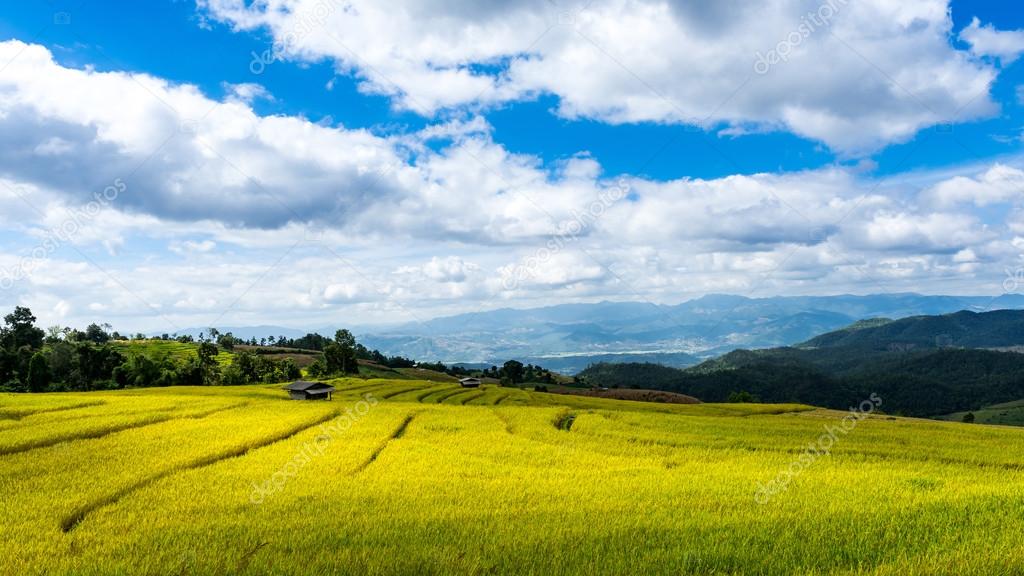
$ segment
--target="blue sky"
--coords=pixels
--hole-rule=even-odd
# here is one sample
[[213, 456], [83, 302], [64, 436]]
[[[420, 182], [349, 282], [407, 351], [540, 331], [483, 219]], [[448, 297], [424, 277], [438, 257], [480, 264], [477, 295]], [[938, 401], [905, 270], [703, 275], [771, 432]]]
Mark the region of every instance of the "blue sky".
[[[208, 21], [190, 0], [129, 3], [90, 0], [23, 3], [4, 7], [0, 37], [30, 40], [50, 47], [58, 61], [69, 66], [91, 65], [101, 70], [121, 70], [145, 72], [177, 82], [195, 84], [212, 96], [224, 95], [223, 84], [252, 82], [251, 61], [270, 47], [274, 39], [264, 31], [246, 34], [233, 33], [229, 24]], [[703, 133], [652, 123], [613, 125], [591, 120], [565, 120], [550, 113], [558, 99], [550, 95], [489, 111], [487, 117], [494, 127], [495, 138], [513, 152], [536, 155], [551, 163], [585, 151], [596, 157], [609, 174], [645, 175], [660, 179], [687, 177], [714, 178], [732, 174], [800, 170], [849, 161], [815, 141], [779, 131], [736, 138], [719, 138], [709, 147]], [[265, 114], [288, 114], [384, 132], [417, 130], [430, 121], [417, 114], [393, 109], [389, 98], [361, 94], [353, 77], [336, 74], [329, 60], [310, 63], [268, 65], [256, 79], [277, 97], [274, 102], [258, 102], [256, 109]], [[1017, 143], [996, 140], [993, 136], [1017, 136], [1024, 125], [1024, 107], [1016, 100], [1016, 88], [1024, 82], [1024, 68], [1016, 62], [1002, 71], [991, 92], [1004, 106], [1000, 116], [957, 125], [954, 138], [926, 131], [905, 143], [895, 144], [869, 156], [878, 164], [877, 175], [900, 173], [910, 169], [943, 166], [1017, 152]], [[954, 33], [961, 31], [975, 16], [1002, 29], [1024, 28], [1024, 13], [1007, 2], [991, 1], [951, 2]], [[68, 13], [71, 25], [54, 24], [55, 14]], [[324, 86], [333, 80], [331, 91]]]
[[[0, 169], [10, 208], [0, 226], [7, 299], [32, 305], [46, 321], [76, 323], [111, 315], [126, 329], [274, 322], [297, 326], [314, 319], [384, 322], [489, 308], [605, 299], [674, 302], [709, 292], [768, 294], [900, 291], [997, 294], [1021, 264], [1020, 157], [1024, 109], [1024, 13], [1005, 2], [918, 0], [905, 3], [785, 0], [707, 5], [679, 0], [581, 3], [532, 0], [492, 4], [406, 0], [384, 12], [370, 3], [325, 0], [108, 2], [56, 1], [9, 4], [0, 9], [0, 96], [0, 117], [6, 125]], [[125, 189], [58, 242], [45, 242], [77, 210], [119, 179]], [[755, 57], [785, 48], [793, 52], [763, 75], [755, 71]], [[806, 31], [809, 13], [822, 21]]]

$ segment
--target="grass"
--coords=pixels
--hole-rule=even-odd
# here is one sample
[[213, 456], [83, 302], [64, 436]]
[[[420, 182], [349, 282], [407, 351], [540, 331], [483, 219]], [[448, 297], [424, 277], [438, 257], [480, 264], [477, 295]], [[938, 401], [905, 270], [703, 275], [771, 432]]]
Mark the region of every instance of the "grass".
[[471, 390], [440, 381], [337, 379], [333, 403], [291, 402], [277, 386], [169, 388], [40, 395], [0, 395], [0, 481], [0, 574], [526, 574], [1014, 574], [1024, 572], [1024, 550], [1019, 547], [1024, 501], [1024, 430], [880, 416], [867, 418], [764, 505], [756, 502], [757, 489], [791, 467], [807, 445], [838, 425], [845, 414], [797, 405], [673, 405], [547, 394], [492, 386]]
[[[1024, 426], [1024, 400], [987, 406], [973, 412], [975, 418], [974, 423], [979, 424], [1017, 426]], [[958, 412], [938, 417], [938, 419], [947, 421], [962, 422], [964, 417], [969, 412]]]

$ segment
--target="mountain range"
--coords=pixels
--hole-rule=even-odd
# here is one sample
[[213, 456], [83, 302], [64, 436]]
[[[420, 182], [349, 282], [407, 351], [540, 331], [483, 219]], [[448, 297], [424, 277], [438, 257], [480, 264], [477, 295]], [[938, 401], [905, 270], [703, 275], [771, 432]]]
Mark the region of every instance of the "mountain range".
[[[571, 375], [597, 362], [648, 362], [683, 368], [740, 348], [753, 349], [792, 345], [871, 317], [900, 318], [919, 315], [938, 315], [962, 310], [979, 311], [1024, 308], [1024, 295], [980, 296], [935, 296], [904, 293], [896, 294], [749, 298], [741, 296], [714, 294], [670, 306], [645, 302], [604, 302], [585, 304], [569, 304], [528, 309], [507, 308], [445, 317], [390, 326], [349, 326], [364, 345], [390, 355], [399, 355], [423, 361], [485, 365], [499, 364], [513, 358]], [[312, 331], [331, 336], [338, 325], [300, 329], [273, 326], [217, 328], [244, 338], [274, 336], [297, 337]], [[197, 336], [203, 327], [180, 332]]]
[[572, 304], [522, 310], [506, 309], [454, 316], [378, 330], [366, 329], [357, 334], [363, 344], [389, 354], [451, 362], [498, 364], [512, 357], [565, 373], [575, 373], [596, 362], [649, 362], [684, 368], [739, 348], [763, 348], [791, 345], [872, 317], [901, 318], [910, 316], [943, 314], [963, 310], [1024, 309], [1024, 295], [1005, 295], [998, 297], [927, 296], [915, 294], [885, 294], [863, 296], [849, 295], [809, 297], [750, 298], [730, 295], [711, 295], [674, 305], [660, 305], [643, 302], [604, 302], [593, 304]]
[[583, 371], [580, 376], [596, 386], [650, 388], [691, 395], [705, 401], [726, 401], [739, 392], [766, 402], [797, 402], [842, 409], [852, 406], [874, 394], [884, 399], [886, 411], [915, 416], [935, 416], [1024, 399], [1024, 355], [1016, 352], [1024, 347], [1024, 310], [1001, 310], [983, 313], [964, 311], [938, 316], [916, 316], [898, 320], [878, 319], [857, 322], [843, 329], [821, 335], [794, 346], [754, 350], [737, 350], [684, 370], [648, 364], [598, 364]]

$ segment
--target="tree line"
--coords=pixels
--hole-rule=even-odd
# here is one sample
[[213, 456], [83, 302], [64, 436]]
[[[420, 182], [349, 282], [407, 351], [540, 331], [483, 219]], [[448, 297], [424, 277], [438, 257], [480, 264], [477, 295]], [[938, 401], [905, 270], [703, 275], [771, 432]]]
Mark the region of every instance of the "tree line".
[[[459, 377], [474, 376], [498, 379], [502, 384], [514, 386], [525, 383], [553, 384], [557, 381], [551, 372], [541, 367], [513, 360], [481, 370], [441, 363], [424, 363], [400, 356], [389, 356], [360, 344], [349, 330], [341, 329], [331, 338], [312, 333], [300, 338], [240, 339], [211, 327], [197, 336], [164, 334], [153, 339], [137, 333], [131, 340], [140, 341], [138, 346], [123, 346], [129, 338], [111, 330], [110, 324], [91, 324], [84, 330], [56, 326], [44, 330], [36, 326], [37, 319], [28, 308], [19, 306], [6, 316], [0, 331], [0, 391], [24, 392], [101, 390], [134, 387], [194, 385], [237, 385], [281, 382], [301, 378], [303, 373], [292, 358], [276, 359], [268, 357], [284, 348], [317, 353], [317, 357], [307, 369], [309, 377], [324, 378], [359, 374], [360, 360], [393, 369], [418, 367]], [[144, 345], [153, 340], [190, 344], [188, 353], [172, 353], [161, 347]], [[231, 362], [220, 362], [221, 351], [231, 352]]]
[[292, 359], [274, 360], [246, 352], [236, 353], [231, 364], [222, 367], [217, 358], [220, 350], [217, 344], [205, 340], [197, 343], [194, 354], [175, 356], [165, 351], [141, 349], [128, 351], [113, 344], [128, 338], [109, 331], [109, 326], [92, 324], [83, 331], [69, 328], [53, 327], [45, 331], [35, 326], [37, 319], [28, 308], [19, 306], [6, 316], [0, 332], [0, 390], [14, 392], [79, 391], [158, 386], [193, 385], [234, 385], [261, 382], [277, 382], [300, 377], [302, 373]]

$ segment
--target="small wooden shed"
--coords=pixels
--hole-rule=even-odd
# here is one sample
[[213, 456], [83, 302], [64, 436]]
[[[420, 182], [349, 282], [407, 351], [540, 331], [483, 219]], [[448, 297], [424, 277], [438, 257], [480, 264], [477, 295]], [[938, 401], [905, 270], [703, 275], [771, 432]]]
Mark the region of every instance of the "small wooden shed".
[[331, 400], [332, 394], [336, 388], [321, 382], [295, 381], [284, 388], [289, 391], [290, 398], [294, 400]]
[[481, 379], [470, 377], [460, 379], [460, 383], [462, 387], [469, 388], [475, 388], [480, 387], [481, 383]]

